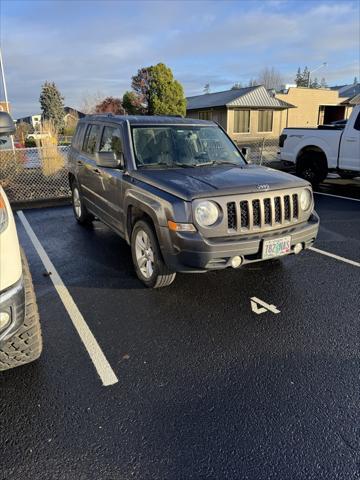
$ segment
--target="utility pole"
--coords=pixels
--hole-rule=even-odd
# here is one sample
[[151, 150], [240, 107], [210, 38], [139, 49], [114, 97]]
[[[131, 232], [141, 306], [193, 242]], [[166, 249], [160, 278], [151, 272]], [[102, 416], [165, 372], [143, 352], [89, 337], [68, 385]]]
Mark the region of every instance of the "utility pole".
[[[8, 100], [6, 83], [5, 76], [3, 60], [1, 48], [0, 46], [0, 65], [2, 81], [4, 93], [5, 100], [7, 112], [10, 113], [9, 104]], [[10, 139], [12, 147], [12, 150], [14, 150], [14, 142], [13, 137], [11, 134]]]

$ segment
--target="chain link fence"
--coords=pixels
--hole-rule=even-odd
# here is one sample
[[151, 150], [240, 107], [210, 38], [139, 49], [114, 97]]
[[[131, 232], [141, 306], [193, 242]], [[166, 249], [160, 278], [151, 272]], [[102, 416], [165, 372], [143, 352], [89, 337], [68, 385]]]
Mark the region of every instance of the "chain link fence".
[[4, 189], [11, 203], [59, 199], [70, 197], [70, 192], [68, 180], [67, 155], [70, 147], [59, 147], [54, 149], [42, 148], [28, 148], [9, 150], [0, 150], [0, 182]]
[[[44, 201], [58, 199], [66, 199], [71, 197], [68, 179], [67, 157], [70, 146], [63, 146], [54, 149], [40, 148], [29, 148], [10, 150], [0, 150], [0, 182], [6, 192], [11, 203], [24, 203], [35, 201]], [[278, 139], [260, 139], [256, 141], [238, 143], [239, 148], [246, 149], [246, 157], [251, 163], [277, 167], [278, 157]]]

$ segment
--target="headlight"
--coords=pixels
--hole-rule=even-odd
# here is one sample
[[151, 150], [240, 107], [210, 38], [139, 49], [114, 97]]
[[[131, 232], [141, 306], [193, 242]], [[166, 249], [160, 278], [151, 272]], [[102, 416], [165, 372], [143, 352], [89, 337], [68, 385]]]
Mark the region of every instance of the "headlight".
[[300, 206], [303, 211], [305, 211], [309, 209], [311, 205], [312, 201], [312, 195], [310, 190], [308, 189], [306, 189], [302, 191], [300, 198]]
[[220, 214], [219, 209], [215, 203], [210, 201], [203, 201], [198, 203], [195, 209], [195, 218], [197, 223], [201, 226], [205, 226], [205, 227], [213, 225], [218, 219]]
[[2, 232], [6, 228], [8, 221], [8, 215], [7, 213], [5, 201], [0, 192], [0, 232]]

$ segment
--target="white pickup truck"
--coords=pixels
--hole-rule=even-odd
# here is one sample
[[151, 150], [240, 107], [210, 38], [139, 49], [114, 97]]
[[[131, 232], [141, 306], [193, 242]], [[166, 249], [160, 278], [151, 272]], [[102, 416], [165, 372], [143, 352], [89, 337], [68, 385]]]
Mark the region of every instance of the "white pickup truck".
[[280, 149], [280, 158], [288, 166], [292, 163], [296, 168], [297, 175], [309, 181], [313, 184], [317, 184], [323, 181], [329, 172], [334, 172], [339, 174], [343, 178], [354, 178], [360, 175], [360, 105], [357, 105], [353, 111], [345, 126], [323, 125], [316, 128], [287, 128], [283, 130], [279, 143]]

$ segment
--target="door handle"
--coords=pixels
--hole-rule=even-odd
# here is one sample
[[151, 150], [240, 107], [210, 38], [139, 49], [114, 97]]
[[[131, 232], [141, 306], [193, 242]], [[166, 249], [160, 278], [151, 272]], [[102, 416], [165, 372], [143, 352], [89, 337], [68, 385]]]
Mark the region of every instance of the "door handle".
[[349, 137], [345, 139], [347, 140], [345, 141], [351, 142], [355, 142], [356, 141], [355, 137]]
[[95, 168], [94, 170], [93, 168], [93, 172], [98, 175], [101, 175], [101, 171], [99, 169]]

